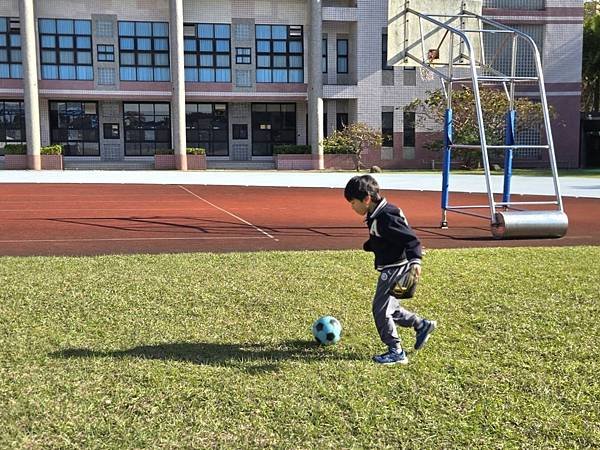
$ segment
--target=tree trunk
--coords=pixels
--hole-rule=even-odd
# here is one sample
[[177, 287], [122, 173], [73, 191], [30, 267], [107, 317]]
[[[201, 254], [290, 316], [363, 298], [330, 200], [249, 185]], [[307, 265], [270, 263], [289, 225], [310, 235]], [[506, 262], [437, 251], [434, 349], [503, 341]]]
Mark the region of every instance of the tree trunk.
[[593, 111], [596, 112], [600, 111], [600, 76], [596, 76], [593, 91]]

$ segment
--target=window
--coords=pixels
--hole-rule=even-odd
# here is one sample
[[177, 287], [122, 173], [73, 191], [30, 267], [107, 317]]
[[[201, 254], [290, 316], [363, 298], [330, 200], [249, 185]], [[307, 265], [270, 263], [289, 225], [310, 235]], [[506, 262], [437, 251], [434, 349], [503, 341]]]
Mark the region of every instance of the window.
[[41, 68], [42, 79], [79, 80], [93, 80], [91, 20], [51, 19], [39, 19], [39, 29]]
[[64, 156], [100, 156], [99, 139], [99, 134], [97, 102], [55, 101], [50, 101], [50, 138], [52, 144], [63, 144]]
[[185, 67], [185, 79], [189, 82], [220, 82], [231, 83], [231, 77], [230, 24], [194, 24], [195, 28], [195, 36], [190, 36], [184, 37]]
[[168, 24], [164, 22], [119, 22], [119, 37], [120, 77], [121, 81], [170, 81], [169, 50], [169, 35]]
[[273, 153], [273, 146], [280, 144], [296, 144], [296, 104], [258, 103], [252, 105], [252, 152], [253, 156], [271, 156]]
[[388, 53], [387, 49], [388, 45], [388, 34], [383, 33], [385, 34], [382, 34], [382, 69], [385, 70], [393, 70], [393, 66], [388, 65]]
[[97, 60], [100, 61], [113, 62], [114, 60], [114, 46], [112, 45], [97, 45]]
[[12, 19], [0, 17], [0, 79], [5, 78], [22, 78], [22, 66], [21, 39], [18, 19]]
[[404, 122], [403, 129], [403, 147], [415, 147], [415, 112], [411, 112], [405, 111], [403, 115]]
[[403, 85], [406, 86], [416, 86], [416, 67], [403, 67]]
[[124, 119], [125, 147], [125, 156], [151, 156], [155, 154], [156, 150], [166, 150], [171, 148], [170, 109], [170, 103], [129, 103], [123, 103]]
[[337, 39], [337, 73], [343, 74], [348, 73], [348, 39]]
[[383, 139], [382, 144], [383, 147], [393, 147], [393, 112], [382, 112], [382, 135]]
[[336, 130], [339, 131], [343, 130], [348, 124], [348, 114], [346, 113], [337, 113], [336, 116]]
[[239, 140], [243, 140], [248, 138], [248, 129], [247, 124], [233, 124], [232, 128], [233, 132], [233, 139]]
[[245, 47], [237, 47], [236, 50], [236, 63], [239, 64], [251, 64], [251, 48]]
[[105, 123], [103, 126], [103, 131], [104, 139], [120, 139], [120, 128], [118, 123]]
[[228, 143], [228, 117], [227, 104], [223, 103], [188, 103], [186, 106], [186, 134], [188, 147], [200, 147], [205, 149], [207, 156], [229, 156]]
[[24, 144], [26, 140], [25, 120], [24, 103], [21, 101], [8, 101], [0, 100], [0, 155], [4, 154], [3, 149], [6, 144]]
[[279, 25], [256, 25], [256, 81], [260, 83], [304, 83], [303, 54], [303, 27], [299, 25], [295, 26]]
[[327, 73], [328, 69], [327, 56], [327, 38], [323, 38], [322, 41], [322, 73]]

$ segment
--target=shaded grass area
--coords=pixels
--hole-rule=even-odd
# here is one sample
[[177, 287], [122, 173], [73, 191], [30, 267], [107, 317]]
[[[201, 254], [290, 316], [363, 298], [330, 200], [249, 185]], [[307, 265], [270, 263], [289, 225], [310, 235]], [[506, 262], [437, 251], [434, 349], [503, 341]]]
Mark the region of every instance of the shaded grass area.
[[[439, 328], [424, 350], [410, 353], [408, 366], [378, 367], [370, 361], [372, 354], [383, 351], [370, 316], [370, 300], [376, 279], [370, 255], [358, 251], [120, 256], [77, 258], [0, 258], [0, 405], [0, 448], [596, 448], [600, 447], [599, 316], [600, 247], [576, 248], [430, 250], [426, 256], [422, 283], [415, 298], [405, 303], [408, 308], [439, 321]], [[310, 323], [324, 313], [338, 317], [345, 328], [342, 340], [336, 347], [320, 348], [311, 342]], [[406, 329], [400, 331], [407, 349], [414, 344], [414, 334]]]

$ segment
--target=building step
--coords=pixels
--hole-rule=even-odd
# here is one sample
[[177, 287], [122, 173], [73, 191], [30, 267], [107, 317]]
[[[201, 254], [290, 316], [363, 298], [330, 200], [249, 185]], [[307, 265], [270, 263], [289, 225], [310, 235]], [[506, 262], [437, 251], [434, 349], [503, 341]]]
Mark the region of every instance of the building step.
[[64, 170], [154, 170], [154, 160], [144, 161], [68, 161], [64, 160]]
[[245, 170], [275, 170], [275, 161], [240, 161], [218, 160], [207, 160], [207, 169]]

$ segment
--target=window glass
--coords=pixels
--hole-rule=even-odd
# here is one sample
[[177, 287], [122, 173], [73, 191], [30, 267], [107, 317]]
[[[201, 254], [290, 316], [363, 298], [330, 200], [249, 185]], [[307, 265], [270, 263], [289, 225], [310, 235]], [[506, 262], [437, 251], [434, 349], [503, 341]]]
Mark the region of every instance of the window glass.
[[[99, 123], [97, 113], [97, 106], [96, 102], [56, 102], [50, 101], [50, 130], [51, 144], [59, 144], [63, 146], [63, 151], [66, 156], [99, 156]], [[88, 70], [88, 66], [84, 66], [83, 70]]]
[[42, 18], [37, 21], [40, 34], [41, 60], [42, 64], [41, 73], [42, 79], [87, 80], [93, 80], [91, 20], [47, 19]]
[[[121, 69], [120, 71], [121, 81], [170, 81], [169, 64], [168, 24], [164, 22], [119, 22], [119, 48]], [[190, 44], [187, 38], [185, 42], [186, 48]]]
[[260, 83], [302, 83], [304, 79], [303, 62], [304, 61], [302, 40], [303, 36], [303, 26], [275, 25], [256, 25], [256, 58], [257, 62], [256, 81]]

